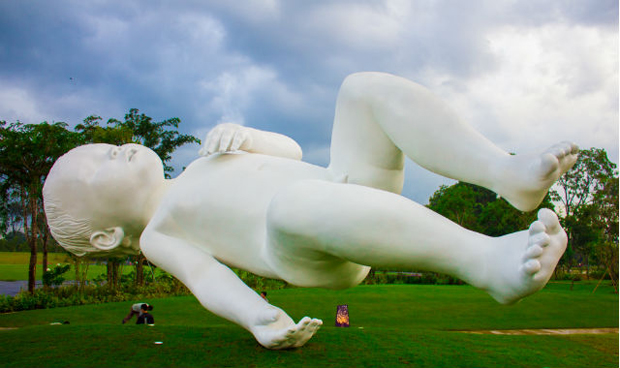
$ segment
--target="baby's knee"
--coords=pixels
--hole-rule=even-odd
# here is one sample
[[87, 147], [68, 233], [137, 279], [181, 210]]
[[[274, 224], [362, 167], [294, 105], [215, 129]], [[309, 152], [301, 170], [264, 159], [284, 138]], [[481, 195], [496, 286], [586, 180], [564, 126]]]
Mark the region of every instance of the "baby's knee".
[[[341, 91], [350, 92], [351, 94], [360, 93], [369, 93], [373, 94], [376, 93], [376, 88], [380, 88], [386, 86], [394, 86], [403, 83], [405, 79], [388, 73], [380, 72], [359, 72], [348, 75], [344, 80], [341, 87]], [[410, 83], [412, 82], [408, 81], [406, 82]]]

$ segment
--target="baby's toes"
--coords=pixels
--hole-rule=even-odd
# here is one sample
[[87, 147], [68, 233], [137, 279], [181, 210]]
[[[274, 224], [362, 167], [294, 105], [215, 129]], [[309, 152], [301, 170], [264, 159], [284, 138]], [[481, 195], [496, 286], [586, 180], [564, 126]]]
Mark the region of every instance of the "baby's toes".
[[543, 249], [540, 245], [536, 244], [534, 244], [527, 249], [524, 255], [524, 261], [540, 257], [543, 253]]
[[546, 208], [542, 208], [538, 213], [538, 219], [544, 226], [547, 232], [552, 232], [557, 229], [561, 227], [557, 215], [551, 210]]
[[541, 175], [542, 179], [546, 179], [547, 178], [558, 170], [560, 166], [560, 162], [558, 156], [553, 152], [546, 152], [540, 156], [540, 163], [538, 171], [538, 174]]
[[561, 156], [557, 156], [560, 157], [564, 157], [569, 155], [578, 153], [579, 149], [577, 145], [575, 143], [567, 141], [563, 141], [556, 145], [559, 152], [561, 152]]
[[537, 220], [530, 225], [529, 230], [529, 234], [530, 238], [540, 233], [544, 233], [546, 231], [546, 227], [545, 226], [541, 221]]
[[548, 152], [560, 159], [564, 157], [569, 151], [569, 149], [567, 149], [566, 145], [562, 143], [560, 143], [550, 147], [550, 149], [546, 152]]
[[549, 235], [548, 234], [543, 232], [539, 232], [539, 233], [530, 234], [528, 241], [528, 248], [530, 248], [533, 246], [545, 247], [550, 244], [551, 239]]
[[539, 261], [535, 259], [530, 259], [523, 264], [522, 268], [525, 273], [529, 275], [532, 275], [536, 273], [541, 270], [541, 265]]
[[574, 155], [578, 154], [580, 149], [579, 148], [577, 144], [570, 142], [570, 154]]

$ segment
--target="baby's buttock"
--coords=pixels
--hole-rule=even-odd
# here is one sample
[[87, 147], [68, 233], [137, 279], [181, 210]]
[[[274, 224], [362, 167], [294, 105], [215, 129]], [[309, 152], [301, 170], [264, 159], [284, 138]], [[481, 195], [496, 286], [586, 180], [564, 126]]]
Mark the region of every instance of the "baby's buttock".
[[361, 265], [351, 262], [326, 254], [317, 255], [316, 253], [309, 257], [300, 256], [298, 252], [288, 252], [283, 250], [287, 245], [294, 246], [293, 244], [286, 244], [276, 245], [270, 244], [264, 248], [263, 257], [269, 265], [272, 270], [282, 279], [293, 285], [303, 287], [316, 287], [332, 289], [343, 289], [353, 287], [362, 282], [370, 270], [370, 267]]

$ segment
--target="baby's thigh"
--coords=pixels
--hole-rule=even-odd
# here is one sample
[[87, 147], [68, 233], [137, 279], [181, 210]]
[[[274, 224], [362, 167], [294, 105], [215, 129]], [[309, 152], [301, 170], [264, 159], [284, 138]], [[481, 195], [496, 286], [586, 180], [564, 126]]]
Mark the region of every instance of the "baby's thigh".
[[339, 238], [339, 227], [333, 227], [321, 213], [324, 208], [335, 203], [325, 203], [326, 197], [322, 191], [325, 187], [333, 186], [337, 184], [315, 180], [308, 180], [294, 184], [278, 193], [273, 199], [269, 207], [267, 217], [267, 243], [263, 252], [264, 257], [274, 271], [287, 282], [298, 286], [340, 289], [354, 286], [360, 283], [366, 276], [369, 271], [370, 267], [354, 263], [330, 253], [330, 249], [335, 244], [330, 240]]
[[277, 239], [269, 239], [268, 244], [264, 249], [263, 256], [273, 271], [281, 278], [291, 284], [302, 287], [317, 287], [333, 289], [342, 289], [355, 286], [364, 280], [369, 271], [370, 267], [357, 264], [319, 251], [313, 250], [311, 246], [304, 247], [312, 242], [305, 243], [287, 236], [278, 236]]

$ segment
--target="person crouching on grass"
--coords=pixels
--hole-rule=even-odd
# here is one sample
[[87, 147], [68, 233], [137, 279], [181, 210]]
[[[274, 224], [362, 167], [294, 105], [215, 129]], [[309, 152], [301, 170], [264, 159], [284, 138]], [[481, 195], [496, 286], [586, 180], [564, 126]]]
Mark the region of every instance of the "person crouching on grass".
[[[153, 306], [146, 303], [135, 303], [137, 304], [133, 304], [129, 313], [122, 321], [122, 325], [128, 322], [134, 315], [138, 315], [138, 324], [140, 320], [140, 319], [144, 313], [152, 310]], [[154, 317], [150, 316], [152, 320], [152, 318]]]

